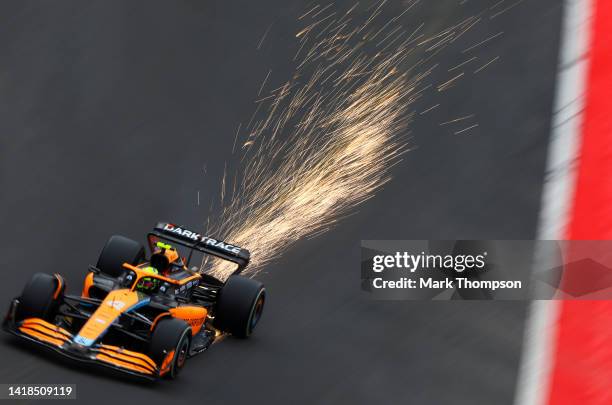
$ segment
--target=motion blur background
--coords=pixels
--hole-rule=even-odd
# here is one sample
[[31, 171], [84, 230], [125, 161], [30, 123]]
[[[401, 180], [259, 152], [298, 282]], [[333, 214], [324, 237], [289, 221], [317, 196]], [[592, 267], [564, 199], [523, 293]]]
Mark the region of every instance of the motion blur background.
[[[79, 400], [104, 404], [114, 400], [154, 403], [201, 398], [208, 403], [276, 402], [462, 404], [510, 404], [514, 400], [529, 304], [518, 302], [374, 302], [360, 289], [359, 248], [361, 239], [536, 239], [554, 102], [563, 6], [560, 0], [436, 0], [417, 3], [398, 20], [409, 32], [425, 22], [424, 32], [430, 35], [474, 15], [483, 17], [477, 25], [433, 59], [439, 66], [428, 79], [433, 86], [410, 108], [416, 115], [405, 136], [412, 149], [391, 172], [394, 179], [353, 215], [322, 236], [299, 242], [258, 276], [268, 287], [269, 301], [257, 332], [249, 342], [229, 338], [189, 362], [179, 380], [148, 386], [89, 371], [26, 348], [7, 336], [2, 336], [0, 378], [1, 383], [76, 383]], [[109, 235], [122, 234], [138, 240], [160, 219], [203, 229], [227, 162], [237, 158], [232, 152], [236, 128], [253, 114], [257, 92], [270, 69], [269, 87], [279, 86], [293, 75], [300, 16], [314, 3], [284, 0], [248, 1], [197, 1], [144, 1], [8, 1], [0, 3], [0, 204], [4, 214], [0, 218], [3, 273], [0, 294], [7, 306], [35, 270], [65, 274], [69, 293], [78, 293], [88, 265], [94, 262]], [[440, 92], [436, 87], [449, 79], [448, 70], [473, 57], [477, 58], [452, 88]], [[382, 21], [398, 16], [413, 2], [388, 1], [382, 9]], [[346, 11], [354, 2], [340, 1], [333, 7]], [[471, 121], [440, 125], [470, 115]], [[366, 3], [356, 12], [368, 13]]]

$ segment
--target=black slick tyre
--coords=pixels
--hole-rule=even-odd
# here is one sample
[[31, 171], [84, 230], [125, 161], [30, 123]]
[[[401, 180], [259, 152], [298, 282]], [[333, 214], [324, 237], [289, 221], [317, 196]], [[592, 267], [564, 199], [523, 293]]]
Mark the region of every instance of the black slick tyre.
[[233, 275], [228, 278], [225, 284], [220, 291], [216, 307], [214, 324], [216, 328], [240, 338], [248, 338], [252, 334], [254, 329], [261, 317], [266, 297], [266, 292], [262, 282], [238, 275]]
[[170, 353], [174, 353], [167, 372], [164, 376], [172, 379], [176, 378], [180, 371], [183, 367], [189, 354], [191, 335], [191, 328], [184, 320], [168, 317], [160, 320], [155, 327], [150, 343], [149, 354], [152, 359], [161, 369], [166, 358]]
[[19, 299], [19, 304], [16, 310], [15, 318], [18, 321], [29, 318], [39, 318], [50, 321], [55, 317], [58, 307], [62, 300], [64, 287], [57, 278], [51, 275], [42, 273], [36, 273], [25, 286]]

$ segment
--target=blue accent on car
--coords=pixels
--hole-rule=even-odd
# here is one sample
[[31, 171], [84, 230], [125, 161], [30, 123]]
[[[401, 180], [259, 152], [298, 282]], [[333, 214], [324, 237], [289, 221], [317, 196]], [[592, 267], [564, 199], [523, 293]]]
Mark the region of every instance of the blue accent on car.
[[[77, 335], [73, 340], [74, 342], [84, 346], [91, 347], [95, 341], [95, 340], [85, 338], [79, 335]], [[147, 297], [126, 310], [124, 313], [128, 313], [134, 310], [146, 305], [150, 302], [150, 298]], [[100, 340], [105, 334], [108, 330], [112, 324], [112, 321], [107, 328], [98, 336], [96, 340]]]
[[94, 342], [94, 340], [85, 338], [79, 335], [77, 335], [73, 340], [74, 342], [83, 346], [91, 346]]

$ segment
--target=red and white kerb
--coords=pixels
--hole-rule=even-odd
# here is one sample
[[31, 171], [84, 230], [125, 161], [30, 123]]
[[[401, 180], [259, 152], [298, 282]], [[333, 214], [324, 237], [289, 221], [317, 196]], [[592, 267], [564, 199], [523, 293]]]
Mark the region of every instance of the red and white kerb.
[[[612, 240], [612, 0], [565, 0], [564, 23], [555, 111], [542, 204], [539, 239], [598, 240]], [[612, 404], [612, 301], [541, 301], [533, 304], [526, 331], [524, 349], [515, 400], [516, 405]]]

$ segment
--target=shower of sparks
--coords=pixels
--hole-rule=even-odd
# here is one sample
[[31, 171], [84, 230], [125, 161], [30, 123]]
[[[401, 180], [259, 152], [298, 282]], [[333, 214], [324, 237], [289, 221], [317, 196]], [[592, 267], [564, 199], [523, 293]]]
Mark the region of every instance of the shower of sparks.
[[476, 74], [480, 72], [485, 69], [496, 61], [501, 57], [497, 56], [487, 63], [476, 70], [473, 72]]
[[447, 125], [458, 122], [470, 119], [475, 117], [474, 113], [469, 115], [461, 117], [451, 120], [443, 122], [438, 125], [442, 126]]
[[500, 0], [500, 1], [496, 3], [491, 6], [490, 7], [491, 10], [493, 10], [505, 2], [505, 0]]
[[477, 124], [475, 124], [469, 127], [456, 132], [453, 134], [458, 135], [464, 133], [470, 130], [478, 127], [479, 125]]
[[238, 127], [235, 134], [234, 139], [232, 150], [232, 154], [235, 153], [235, 149], [238, 137], [239, 134], [242, 126], [242, 123], [239, 123]]
[[463, 50], [462, 53], [466, 53], [470, 51], [499, 37], [504, 34], [504, 32], [500, 32], [496, 34], [487, 38], [486, 39]]
[[272, 71], [270, 69], [267, 74], [264, 80], [261, 85], [259, 90], [257, 94], [257, 96], [260, 96], [269, 78]]
[[[360, 17], [356, 4], [347, 11], [336, 12], [331, 5], [313, 7], [298, 19], [307, 25], [297, 33], [299, 49], [294, 59], [298, 67], [292, 79], [270, 91], [270, 95], [259, 99], [256, 109], [239, 142], [243, 152], [240, 167], [232, 185], [224, 173], [221, 196], [225, 200], [219, 222], [212, 221], [210, 232], [251, 252], [251, 261], [246, 274], [254, 275], [298, 240], [326, 232], [390, 180], [390, 169], [408, 149], [406, 129], [414, 114], [409, 111], [410, 107], [431, 85], [423, 86], [423, 82], [436, 66], [425, 69], [432, 56], [471, 28], [481, 18], [471, 17], [434, 35], [416, 34], [422, 27], [405, 31], [395, 18], [387, 22], [375, 23], [382, 13], [384, 0], [371, 8], [368, 15]], [[202, 270], [223, 279], [233, 271], [232, 266], [209, 261], [202, 264]], [[462, 73], [444, 84], [445, 88], [461, 77]], [[420, 46], [421, 58], [414, 55]], [[413, 1], [406, 7], [411, 7], [419, 1]]]
[[502, 10], [494, 14], [489, 17], [491, 19], [493, 19], [499, 16], [512, 9], [520, 4], [524, 2], [524, 0], [519, 0], [509, 6], [508, 6]]
[[460, 68], [475, 60], [477, 60], [477, 57], [472, 57], [472, 58], [461, 63], [447, 70], [450, 72], [451, 72]]
[[264, 42], [272, 26], [272, 24], [270, 24], [265, 31], [258, 44], [256, 49], [259, 50], [261, 49]]
[[439, 102], [438, 104], [434, 105], [435, 106], [430, 107], [419, 113], [420, 115], [424, 115], [431, 111], [432, 111], [440, 106]]
[[456, 81], [464, 76], [464, 74], [463, 72], [458, 75], [454, 77], [442, 84], [437, 87], [438, 91], [441, 92], [446, 90], [452, 86]]

